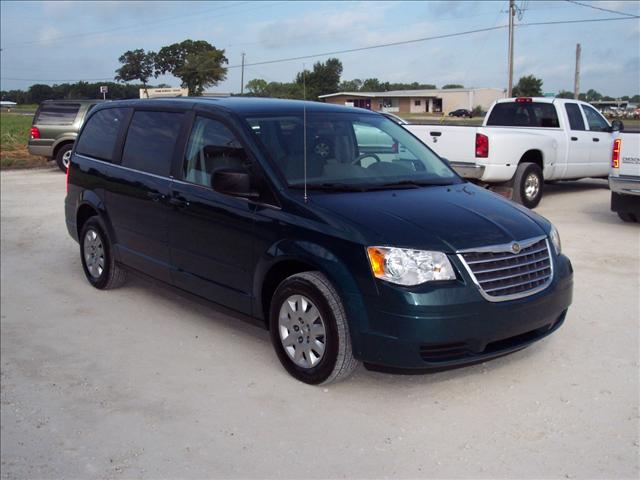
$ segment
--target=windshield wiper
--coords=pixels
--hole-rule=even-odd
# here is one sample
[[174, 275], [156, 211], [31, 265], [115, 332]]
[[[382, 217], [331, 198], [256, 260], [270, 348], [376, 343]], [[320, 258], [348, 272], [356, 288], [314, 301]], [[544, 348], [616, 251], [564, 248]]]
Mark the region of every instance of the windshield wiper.
[[[336, 182], [326, 182], [322, 183], [311, 183], [307, 184], [307, 190], [324, 191], [356, 191], [361, 192], [365, 190], [365, 188], [361, 186]], [[304, 189], [304, 184], [297, 184], [291, 186], [291, 188], [300, 189]]]
[[453, 184], [449, 181], [437, 180], [425, 180], [421, 181], [407, 180], [402, 181], [393, 182], [377, 185], [372, 185], [367, 188], [367, 190], [382, 190], [386, 189], [409, 188], [419, 188], [427, 186], [444, 186]]

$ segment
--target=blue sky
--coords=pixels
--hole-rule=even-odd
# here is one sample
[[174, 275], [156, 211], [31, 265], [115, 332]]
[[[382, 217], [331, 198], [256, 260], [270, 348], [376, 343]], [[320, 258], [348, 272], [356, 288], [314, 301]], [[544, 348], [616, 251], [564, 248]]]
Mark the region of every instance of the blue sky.
[[[202, 2], [0, 2], [1, 90], [24, 88], [34, 83], [61, 83], [66, 80], [112, 80], [120, 54], [129, 49], [157, 50], [163, 46], [186, 39], [205, 40], [226, 51], [230, 66], [238, 65], [244, 51], [247, 63], [319, 53], [503, 25], [507, 23], [507, 1], [391, 2], [295, 2], [264, 1]], [[582, 91], [592, 88], [612, 96], [640, 94], [640, 19], [618, 21], [546, 26], [522, 26], [516, 29], [514, 78], [531, 73], [543, 79], [545, 92], [572, 90], [576, 42], [582, 43]], [[507, 78], [507, 29], [502, 30], [338, 55], [344, 66], [343, 79], [376, 77], [385, 81], [433, 83], [439, 87], [446, 83], [461, 83], [466, 86], [506, 88]], [[520, 23], [621, 17], [617, 15], [563, 1], [519, 1], [515, 4], [526, 7]], [[269, 81], [291, 81], [303, 65], [301, 61], [246, 67], [245, 82], [253, 78], [263, 78]], [[589, 5], [640, 15], [640, 1], [585, 1]], [[238, 93], [240, 86], [240, 68], [229, 68], [227, 80], [208, 90]], [[178, 79], [166, 75], [154, 81], [178, 86]], [[308, 67], [327, 56], [304, 60]]]

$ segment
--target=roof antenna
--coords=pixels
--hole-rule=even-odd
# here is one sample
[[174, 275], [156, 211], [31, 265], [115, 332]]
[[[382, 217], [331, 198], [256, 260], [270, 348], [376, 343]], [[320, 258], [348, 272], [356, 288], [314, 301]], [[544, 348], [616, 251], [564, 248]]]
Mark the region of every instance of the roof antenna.
[[306, 70], [304, 62], [303, 64], [303, 138], [303, 149], [304, 147], [303, 155], [304, 177], [304, 202], [307, 203], [308, 201], [307, 188], [307, 132], [306, 109]]

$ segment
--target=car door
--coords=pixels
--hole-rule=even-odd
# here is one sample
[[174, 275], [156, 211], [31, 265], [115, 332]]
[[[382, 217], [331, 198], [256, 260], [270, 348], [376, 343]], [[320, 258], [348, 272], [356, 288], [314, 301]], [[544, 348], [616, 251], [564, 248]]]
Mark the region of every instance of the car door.
[[591, 146], [589, 159], [590, 167], [590, 176], [595, 177], [607, 177], [608, 175], [613, 144], [613, 135], [611, 132], [611, 127], [604, 117], [594, 108], [590, 106], [582, 104], [581, 107], [585, 116], [589, 130], [589, 134], [591, 138]]
[[247, 152], [230, 126], [221, 118], [197, 114], [194, 119], [182, 160], [172, 186], [171, 198], [172, 208], [169, 213], [169, 236], [172, 260], [174, 265], [173, 280], [174, 285], [220, 304], [245, 313], [251, 313], [253, 258], [252, 250], [253, 242], [254, 205], [246, 199], [220, 193], [211, 188], [214, 171], [223, 168], [249, 170], [251, 161]]
[[117, 248], [119, 257], [123, 263], [166, 282], [170, 281], [170, 260], [167, 222], [169, 209], [166, 203], [169, 197], [171, 180], [170, 173], [172, 159], [176, 151], [185, 115], [182, 111], [136, 110], [131, 117], [122, 152], [120, 168], [114, 169], [111, 187], [106, 195], [107, 207], [117, 240]]
[[592, 145], [591, 134], [587, 131], [582, 113], [578, 103], [571, 103], [567, 102], [564, 106], [569, 125], [568, 132], [568, 137], [566, 161], [565, 167], [563, 173], [558, 177], [563, 178], [578, 178], [590, 175], [590, 153]]

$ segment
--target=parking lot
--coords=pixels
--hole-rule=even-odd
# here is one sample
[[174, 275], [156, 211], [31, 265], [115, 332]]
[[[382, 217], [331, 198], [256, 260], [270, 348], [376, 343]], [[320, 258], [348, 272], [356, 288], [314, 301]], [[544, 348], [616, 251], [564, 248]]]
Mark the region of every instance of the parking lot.
[[68, 236], [64, 223], [65, 176], [56, 169], [1, 172], [1, 403], [2, 478], [378, 478], [382, 477], [553, 478], [639, 478], [639, 331], [640, 227], [620, 221], [609, 209], [609, 191], [605, 180], [587, 180], [549, 185], [538, 211], [559, 228], [565, 253], [571, 258], [575, 271], [574, 301], [565, 324], [556, 334], [516, 354], [476, 366], [429, 375], [401, 376], [370, 372], [361, 367], [348, 381], [325, 387], [309, 387], [289, 377], [272, 351], [267, 332], [233, 317], [210, 304], [201, 303], [143, 279], [133, 278], [121, 289], [101, 292], [89, 286], [82, 273], [77, 244]]

